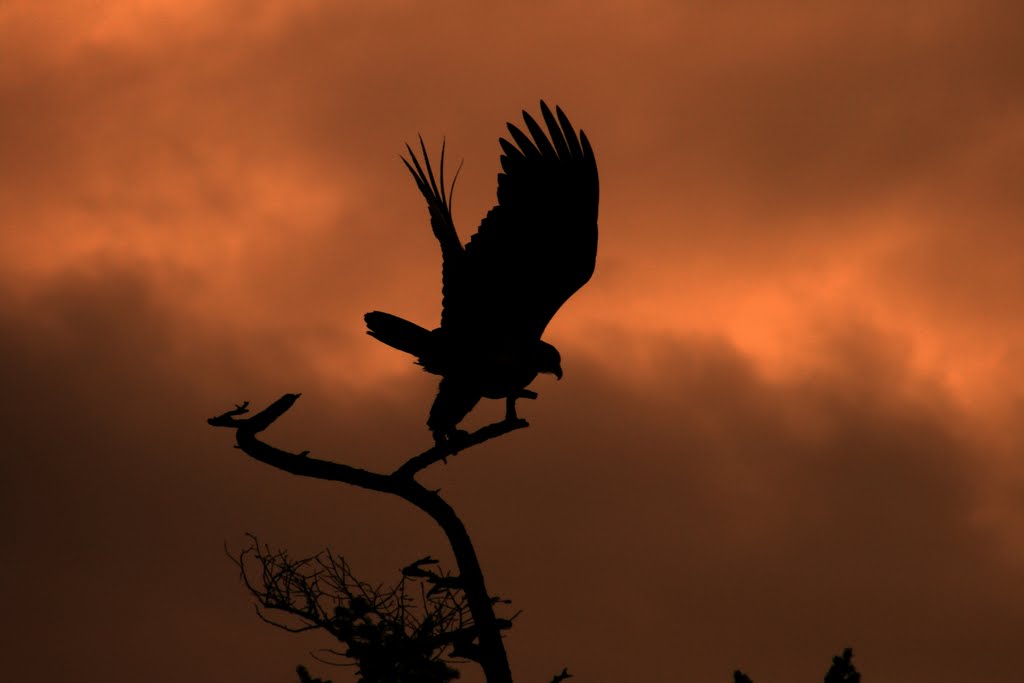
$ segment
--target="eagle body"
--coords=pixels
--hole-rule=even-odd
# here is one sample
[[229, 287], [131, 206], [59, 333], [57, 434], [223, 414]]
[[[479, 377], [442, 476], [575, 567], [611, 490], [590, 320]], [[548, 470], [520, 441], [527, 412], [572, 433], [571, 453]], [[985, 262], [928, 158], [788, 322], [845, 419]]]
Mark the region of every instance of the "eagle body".
[[483, 398], [496, 399], [506, 398], [517, 393], [531, 383], [540, 372], [531, 352], [533, 342], [505, 339], [459, 340], [454, 343], [444, 343], [446, 335], [438, 335], [441, 342], [440, 354], [444, 359], [439, 373], [425, 363], [421, 363], [426, 369], [472, 389]]
[[504, 338], [483, 338], [467, 335], [454, 335], [442, 328], [428, 330], [392, 314], [375, 311], [366, 314], [365, 319], [370, 335], [386, 344], [416, 357], [416, 363], [432, 374], [459, 379], [461, 383], [475, 386], [482, 397], [495, 399], [504, 398], [522, 389], [536, 378], [540, 361], [537, 356], [549, 352], [543, 347], [555, 348], [539, 340]]
[[457, 433], [457, 426], [481, 398], [507, 399], [506, 419], [515, 419], [515, 400], [537, 396], [526, 388], [540, 372], [562, 376], [560, 355], [555, 347], [540, 339], [545, 327], [564, 302], [592, 277], [596, 260], [597, 236], [598, 176], [593, 152], [583, 131], [578, 134], [558, 107], [554, 115], [544, 102], [540, 105], [546, 131], [524, 110], [523, 115], [530, 137], [512, 124], [507, 125], [515, 144], [500, 138], [502, 171], [498, 177], [498, 204], [486, 214], [476, 234], [463, 247], [451, 217], [451, 193], [444, 184], [444, 146], [441, 153], [438, 183], [422, 140], [423, 165], [408, 145], [411, 161], [402, 158], [428, 205], [432, 228], [442, 251], [442, 311], [440, 327], [429, 330], [392, 314], [374, 311], [364, 315], [369, 334], [384, 343], [414, 356], [424, 370], [442, 377], [427, 423], [437, 442], [447, 441]]

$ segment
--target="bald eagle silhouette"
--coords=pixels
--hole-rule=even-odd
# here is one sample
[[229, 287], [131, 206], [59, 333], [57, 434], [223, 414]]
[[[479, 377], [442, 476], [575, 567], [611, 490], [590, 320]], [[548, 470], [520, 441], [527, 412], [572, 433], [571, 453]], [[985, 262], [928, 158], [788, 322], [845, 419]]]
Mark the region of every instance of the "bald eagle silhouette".
[[451, 203], [458, 171], [446, 193], [443, 143], [437, 179], [421, 137], [422, 165], [411, 147], [405, 145], [411, 159], [402, 159], [428, 204], [431, 226], [442, 251], [442, 311], [440, 325], [432, 331], [393, 315], [377, 311], [364, 315], [369, 335], [390, 346], [413, 355], [425, 371], [442, 376], [427, 422], [437, 444], [450, 441], [464, 433], [456, 428], [482, 398], [506, 399], [506, 420], [517, 420], [515, 400], [537, 396], [526, 388], [540, 372], [562, 377], [561, 358], [557, 349], [540, 338], [556, 311], [593, 276], [597, 251], [599, 182], [594, 153], [584, 132], [577, 133], [560, 107], [553, 113], [544, 102], [539, 103], [547, 132], [524, 110], [523, 117], [529, 136], [510, 122], [507, 126], [513, 142], [500, 138], [502, 172], [498, 174], [497, 203], [482, 220], [477, 232], [464, 247], [452, 222]]

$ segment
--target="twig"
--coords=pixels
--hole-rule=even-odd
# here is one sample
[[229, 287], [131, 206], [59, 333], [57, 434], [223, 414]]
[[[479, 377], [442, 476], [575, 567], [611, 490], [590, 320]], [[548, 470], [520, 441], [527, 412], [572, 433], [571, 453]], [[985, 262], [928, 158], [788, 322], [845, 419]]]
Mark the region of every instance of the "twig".
[[252, 417], [241, 419], [235, 419], [236, 415], [248, 413], [248, 400], [233, 409], [213, 418], [208, 419], [208, 423], [213, 426], [231, 427], [248, 431], [252, 433], [256, 433], [264, 430], [292, 406], [302, 394], [285, 394], [265, 409]]

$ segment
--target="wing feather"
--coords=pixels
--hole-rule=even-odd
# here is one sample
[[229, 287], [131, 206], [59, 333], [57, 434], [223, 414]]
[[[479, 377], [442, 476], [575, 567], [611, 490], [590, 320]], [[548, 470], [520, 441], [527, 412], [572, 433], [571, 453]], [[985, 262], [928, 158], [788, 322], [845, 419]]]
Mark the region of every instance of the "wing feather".
[[570, 152], [560, 126], [548, 106], [542, 102], [541, 105], [542, 115], [546, 125], [550, 133], [552, 141], [557, 151], [559, 157], [564, 159], [570, 157]]
[[543, 101], [540, 108], [547, 132], [525, 111], [524, 119], [529, 135], [510, 123], [507, 128], [515, 144], [503, 138], [498, 140], [503, 152], [497, 190], [498, 204], [487, 213], [477, 232], [466, 246], [458, 279], [446, 277], [442, 328], [481, 338], [527, 337], [539, 338], [547, 324], [569, 297], [590, 279], [594, 269], [597, 244], [598, 175], [593, 150], [582, 131], [579, 136], [560, 107], [554, 116]]
[[558, 154], [552, 144], [548, 139], [547, 136], [534, 119], [524, 110], [522, 114], [527, 127], [535, 142], [541, 156], [545, 156], [549, 157], [553, 156], [557, 158]]
[[519, 149], [503, 138], [499, 138], [499, 143], [504, 153], [500, 160], [503, 170], [508, 172], [520, 162], [525, 160], [525, 157]]
[[574, 158], [578, 158], [582, 157], [583, 153], [578, 140], [574, 132], [571, 124], [561, 108], [556, 106], [556, 113], [562, 129], [565, 133], [566, 141], [570, 151], [570, 156]]
[[461, 164], [457, 171], [446, 194], [444, 182], [444, 170], [445, 144], [442, 142], [441, 161], [439, 170], [440, 188], [435, 180], [428, 154], [421, 137], [420, 145], [423, 156], [423, 165], [421, 165], [411, 147], [406, 145], [411, 162], [403, 157], [403, 162], [413, 177], [421, 193], [427, 201], [433, 232], [439, 243], [442, 254], [442, 307], [447, 306], [451, 293], [455, 291], [455, 301], [459, 300], [459, 294], [465, 287], [464, 250], [455, 228], [451, 212], [451, 203]]
[[507, 128], [521, 151], [523, 156], [529, 159], [538, 160], [543, 156], [527, 135], [518, 128], [509, 122]]

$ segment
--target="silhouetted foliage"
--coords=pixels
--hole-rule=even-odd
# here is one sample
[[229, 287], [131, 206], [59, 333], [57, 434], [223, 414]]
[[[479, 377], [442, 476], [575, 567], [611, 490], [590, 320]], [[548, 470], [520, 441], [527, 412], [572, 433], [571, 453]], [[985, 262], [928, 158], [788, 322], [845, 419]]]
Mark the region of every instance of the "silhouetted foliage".
[[[831, 665], [824, 678], [824, 683], [860, 683], [860, 675], [856, 670], [852, 663], [853, 652], [851, 648], [845, 648], [841, 656], [834, 656]], [[737, 670], [733, 675], [733, 683], [753, 683], [752, 679], [742, 672]]]
[[[438, 561], [426, 556], [401, 569], [402, 578], [388, 589], [358, 580], [345, 560], [326, 550], [311, 557], [292, 559], [285, 550], [273, 551], [250, 534], [251, 545], [234, 557], [244, 583], [257, 600], [257, 612], [262, 620], [294, 633], [321, 629], [336, 638], [345, 649], [321, 651], [317, 659], [334, 664], [325, 657], [344, 658], [356, 665], [360, 683], [399, 683], [405, 681], [445, 683], [458, 677], [458, 671], [448, 664], [454, 661], [477, 661], [479, 654], [477, 631], [458, 576], [434, 571]], [[499, 621], [499, 628], [508, 629], [516, 615]], [[272, 619], [267, 611], [279, 612], [286, 621]], [[510, 604], [507, 600], [493, 599], [495, 603]]]
[[860, 683], [860, 675], [856, 670], [852, 663], [853, 652], [851, 648], [846, 648], [841, 655], [833, 657], [832, 665], [825, 676], [824, 683]]
[[317, 678], [310, 675], [307, 669], [304, 666], [300, 665], [295, 668], [299, 679], [299, 683], [333, 683], [330, 680]]

